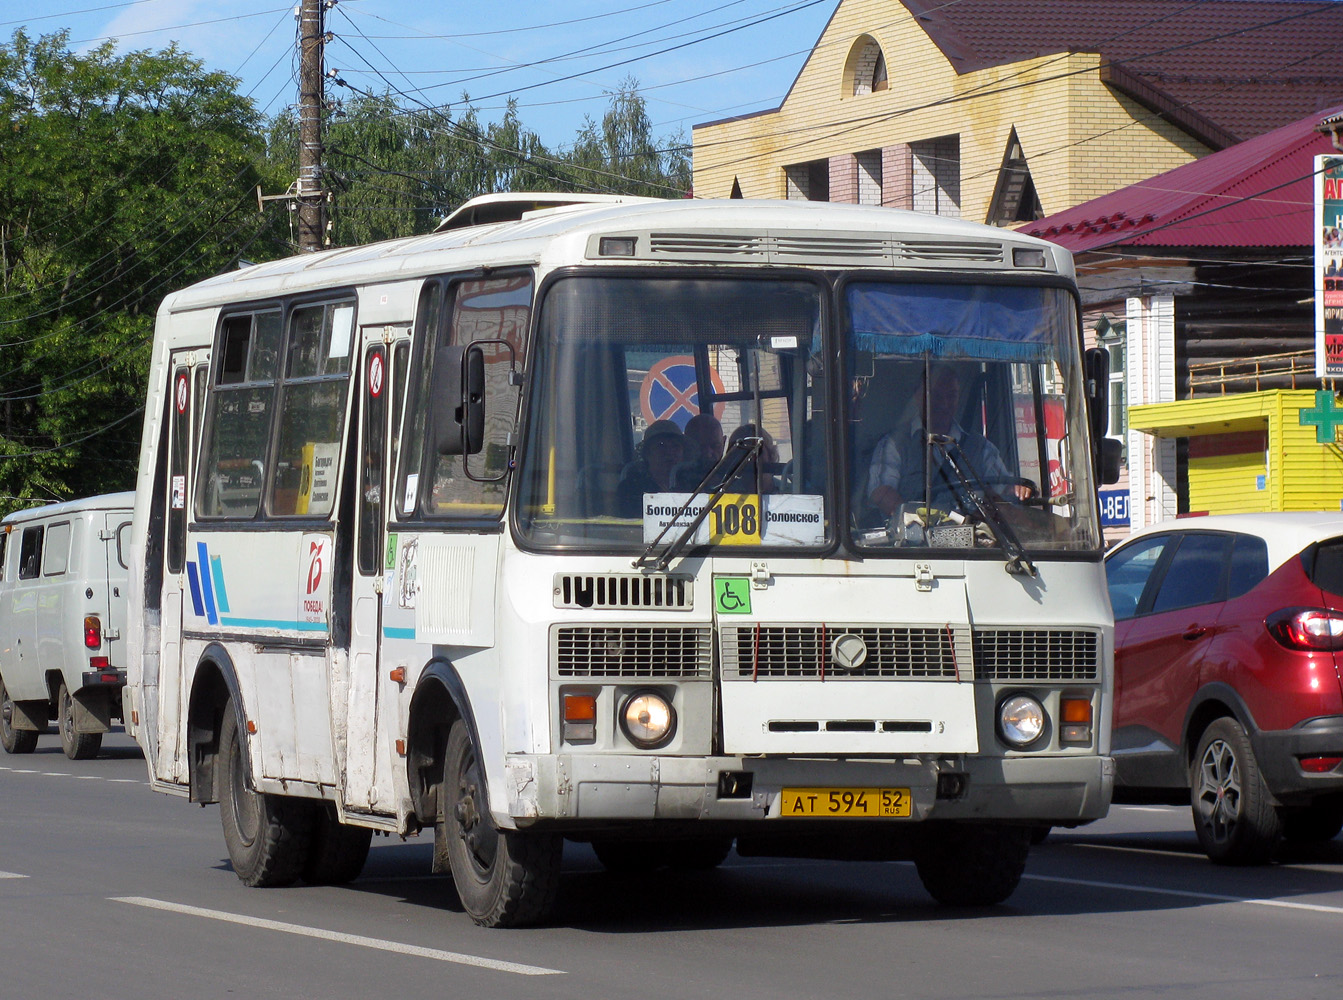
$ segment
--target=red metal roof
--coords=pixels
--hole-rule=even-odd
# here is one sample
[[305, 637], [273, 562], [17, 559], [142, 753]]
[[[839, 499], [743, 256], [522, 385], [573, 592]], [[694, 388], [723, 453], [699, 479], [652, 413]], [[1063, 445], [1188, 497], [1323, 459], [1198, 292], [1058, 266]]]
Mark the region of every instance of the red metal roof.
[[1148, 86], [1243, 141], [1343, 99], [1343, 3], [1338, 0], [990, 0], [902, 0], [906, 7], [960, 73], [1068, 51], [1097, 51]]
[[1068, 210], [1022, 226], [1018, 231], [1053, 241], [1076, 253], [1115, 246], [1162, 247], [1307, 247], [1313, 245], [1314, 156], [1336, 152], [1329, 137], [1315, 129], [1322, 118], [1343, 112], [1342, 104], [1286, 126]]

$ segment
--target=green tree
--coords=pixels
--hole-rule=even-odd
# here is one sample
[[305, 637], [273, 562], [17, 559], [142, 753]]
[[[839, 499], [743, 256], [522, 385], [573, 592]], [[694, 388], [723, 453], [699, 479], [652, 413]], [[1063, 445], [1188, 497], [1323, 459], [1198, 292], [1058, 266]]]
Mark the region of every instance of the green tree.
[[260, 118], [229, 76], [211, 72], [176, 48], [116, 54], [111, 42], [81, 55], [69, 50], [66, 32], [32, 39], [21, 30], [0, 47], [0, 497], [0, 509], [11, 509], [27, 498], [68, 498], [133, 486], [154, 313], [166, 293], [231, 266], [243, 253], [254, 259], [277, 255], [275, 226], [256, 211], [255, 187], [271, 183], [259, 134]]
[[599, 188], [617, 193], [662, 197], [689, 197], [691, 185], [691, 168], [687, 146], [680, 132], [671, 137], [663, 149], [654, 140], [644, 98], [639, 94], [637, 80], [628, 76], [615, 91], [608, 92], [609, 103], [600, 123], [587, 118], [566, 158], [574, 169], [571, 175]]

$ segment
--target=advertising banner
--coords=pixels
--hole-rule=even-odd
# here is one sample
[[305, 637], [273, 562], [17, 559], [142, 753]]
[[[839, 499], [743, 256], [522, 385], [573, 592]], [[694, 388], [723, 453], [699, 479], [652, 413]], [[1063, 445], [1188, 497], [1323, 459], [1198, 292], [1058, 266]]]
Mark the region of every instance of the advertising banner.
[[1323, 155], [1315, 157], [1315, 288], [1316, 376], [1323, 378], [1343, 377], [1343, 157]]

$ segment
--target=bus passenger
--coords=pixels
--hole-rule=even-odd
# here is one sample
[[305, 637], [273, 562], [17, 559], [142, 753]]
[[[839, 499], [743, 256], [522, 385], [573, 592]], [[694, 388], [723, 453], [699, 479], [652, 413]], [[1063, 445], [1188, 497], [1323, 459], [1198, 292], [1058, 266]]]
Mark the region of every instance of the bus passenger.
[[623, 469], [617, 489], [619, 516], [628, 517], [640, 517], [645, 494], [671, 492], [673, 471], [685, 456], [685, 438], [679, 426], [671, 419], [660, 419], [649, 424], [637, 449], [637, 458]]
[[687, 454], [684, 461], [676, 467], [673, 474], [674, 484], [677, 490], [688, 491], [695, 489], [724, 455], [725, 438], [720, 421], [711, 413], [705, 412], [691, 417], [685, 426], [684, 435], [687, 448]]

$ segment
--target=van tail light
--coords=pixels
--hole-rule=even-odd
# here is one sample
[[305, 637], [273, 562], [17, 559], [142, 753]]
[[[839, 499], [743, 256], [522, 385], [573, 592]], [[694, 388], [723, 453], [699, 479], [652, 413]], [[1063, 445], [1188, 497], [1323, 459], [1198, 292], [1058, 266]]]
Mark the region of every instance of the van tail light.
[[88, 649], [98, 649], [102, 644], [102, 632], [100, 619], [95, 615], [84, 617], [84, 643]]
[[1281, 610], [1268, 617], [1265, 623], [1270, 635], [1286, 648], [1301, 650], [1343, 650], [1343, 613], [1322, 608], [1296, 607]]

